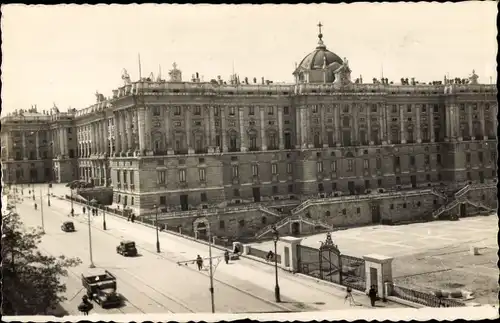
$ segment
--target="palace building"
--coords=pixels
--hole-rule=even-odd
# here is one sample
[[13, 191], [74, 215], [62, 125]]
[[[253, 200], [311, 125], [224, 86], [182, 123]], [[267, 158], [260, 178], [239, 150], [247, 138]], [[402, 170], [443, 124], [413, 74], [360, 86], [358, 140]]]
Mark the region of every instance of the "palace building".
[[199, 209], [219, 210], [210, 227], [220, 236], [266, 235], [274, 222], [294, 234], [312, 231], [314, 227], [327, 228], [374, 223], [397, 223], [427, 218], [438, 218], [447, 214], [471, 215], [496, 209], [496, 181], [497, 121], [496, 85], [478, 84], [478, 77], [474, 72], [469, 77], [423, 83], [406, 78], [393, 82], [383, 78], [364, 82], [361, 77], [352, 81], [349, 63], [327, 49], [320, 31], [317, 47], [301, 61], [293, 72], [295, 84], [278, 84], [271, 81], [243, 78], [234, 74], [228, 82], [219, 78], [202, 83], [197, 72], [187, 83], [176, 65], [169, 72], [169, 80], [148, 78], [132, 81], [125, 69], [122, 76], [123, 86], [114, 90], [109, 98], [97, 93], [97, 102], [86, 108], [63, 113], [56, 110], [44, 115], [28, 114], [2, 117], [2, 153], [4, 182], [19, 182], [81, 179], [99, 186], [112, 187], [114, 205], [127, 206], [138, 216], [152, 214], [156, 205], [160, 213], [170, 213], [166, 223], [196, 231], [204, 225], [197, 215]]

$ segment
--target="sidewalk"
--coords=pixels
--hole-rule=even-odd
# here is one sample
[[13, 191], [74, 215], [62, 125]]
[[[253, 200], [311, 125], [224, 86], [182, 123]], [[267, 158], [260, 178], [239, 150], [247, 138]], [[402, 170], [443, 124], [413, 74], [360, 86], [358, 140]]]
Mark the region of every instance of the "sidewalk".
[[[279, 270], [279, 283], [283, 300], [288, 298], [296, 301], [296, 307], [304, 306], [316, 310], [350, 309], [349, 302], [344, 302], [345, 290], [323, 284], [319, 284], [312, 280], [281, 270]], [[232, 261], [227, 266], [223, 260], [223, 251], [214, 246], [212, 253], [212, 257], [220, 257], [219, 260], [214, 259], [214, 266], [220, 261], [214, 272], [214, 278], [248, 292], [257, 292], [256, 288], [267, 290], [271, 296], [274, 292], [275, 278], [274, 267], [269, 264], [246, 257], [236, 261]], [[106, 220], [108, 229], [107, 233], [123, 239], [130, 239], [135, 241], [139, 248], [145, 248], [153, 252], [156, 248], [156, 237], [153, 229], [138, 222], [134, 223], [107, 213]], [[167, 232], [159, 232], [162, 255], [169, 259], [177, 262], [195, 259], [197, 255], [208, 258], [208, 247], [204, 244], [171, 234]], [[357, 308], [369, 307], [369, 301], [367, 296], [353, 293], [356, 302], [361, 304]], [[63, 213], [69, 208], [70, 202], [55, 199], [52, 203], [53, 207], [61, 208]], [[93, 217], [92, 226], [96, 229], [101, 230], [102, 214], [97, 217]], [[385, 303], [379, 302], [377, 307], [404, 307], [391, 302]], [[84, 221], [81, 216], [77, 216], [75, 220]], [[188, 266], [195, 266], [195, 263], [188, 262]], [[78, 214], [78, 207], [74, 207]]]

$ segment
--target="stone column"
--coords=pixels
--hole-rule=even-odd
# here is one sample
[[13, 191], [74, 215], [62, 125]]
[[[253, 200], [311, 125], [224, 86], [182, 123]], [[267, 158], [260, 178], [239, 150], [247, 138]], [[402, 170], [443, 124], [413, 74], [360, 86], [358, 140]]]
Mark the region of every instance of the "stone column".
[[[481, 130], [481, 135], [483, 136], [482, 140], [487, 140], [487, 138], [485, 128], [485, 115], [484, 111], [485, 107], [484, 104], [478, 104], [479, 115]], [[480, 139], [479, 137], [478, 139]]]
[[145, 145], [145, 149], [147, 154], [151, 154], [152, 150], [152, 140], [151, 136], [152, 128], [151, 123], [152, 119], [151, 107], [146, 105], [145, 110], [145, 137], [144, 141]]
[[245, 153], [248, 149], [247, 144], [247, 135], [245, 130], [244, 115], [244, 107], [239, 107], [238, 110], [239, 121], [240, 133], [240, 151]]
[[27, 160], [28, 158], [26, 150], [26, 142], [25, 133], [23, 130], [22, 135], [22, 155], [24, 160]]
[[37, 159], [41, 159], [41, 156], [39, 146], [39, 134], [38, 130], [35, 134], [35, 139], [36, 153], [36, 157]]
[[194, 152], [193, 146], [192, 148], [191, 145], [191, 124], [192, 120], [191, 115], [191, 107], [187, 106], [186, 106], [184, 112], [185, 110], [185, 127], [186, 131], [185, 133], [186, 141], [186, 145], [188, 150], [188, 154], [193, 154]]
[[208, 106], [203, 106], [202, 109], [203, 116], [205, 120], [204, 124], [205, 130], [205, 138], [207, 149], [211, 150], [212, 143], [211, 139], [210, 130], [212, 122], [212, 117], [209, 112], [210, 111], [210, 107]]
[[429, 110], [429, 121], [430, 133], [430, 137], [431, 143], [435, 142], [435, 138], [434, 123], [434, 117], [433, 106], [431, 106]]
[[364, 105], [365, 108], [367, 112], [366, 116], [367, 118], [367, 135], [368, 143], [369, 145], [373, 145], [375, 143], [372, 141], [371, 130], [371, 109], [366, 105]]
[[406, 142], [406, 138], [405, 134], [406, 128], [405, 130], [404, 113], [404, 109], [403, 107], [402, 109], [400, 105], [400, 127], [401, 144], [405, 144]]
[[104, 147], [104, 153], [108, 156], [110, 156], [111, 151], [111, 147], [109, 137], [110, 139], [109, 132], [109, 128], [108, 126], [109, 120], [106, 116], [105, 119], [103, 121], [103, 129]]
[[216, 146], [216, 133], [215, 120], [214, 109], [217, 108], [213, 106], [209, 106], [209, 110], [210, 126], [210, 134], [211, 140], [210, 138], [211, 146]]
[[296, 135], [295, 142], [295, 147], [296, 149], [300, 149], [301, 145], [301, 116], [300, 111], [302, 110], [298, 107], [295, 107], [296, 124], [295, 125], [296, 129], [295, 134]]
[[96, 145], [97, 155], [101, 155], [102, 153], [102, 139], [101, 122], [100, 120], [95, 123], [96, 131]]
[[172, 149], [171, 141], [170, 126], [170, 110], [169, 106], [165, 106], [163, 111], [164, 117], [165, 138], [165, 148], [167, 152]]
[[261, 145], [261, 149], [262, 151], [266, 151], [267, 149], [267, 140], [265, 130], [265, 108], [266, 107], [262, 106], [260, 108], [259, 114], [260, 112], [260, 129]]
[[226, 116], [226, 108], [225, 106], [221, 106], [220, 109], [221, 118], [221, 122], [222, 142], [222, 148], [223, 152], [227, 152], [228, 150], [227, 139], [227, 135]]
[[469, 133], [469, 137], [472, 139], [470, 140], [474, 140], [474, 135], [475, 135], [473, 130], [472, 107], [471, 105], [468, 105], [467, 110], [468, 123]]
[[387, 105], [383, 103], [380, 105], [379, 118], [379, 138], [383, 145], [387, 144], [390, 141], [387, 126]]
[[120, 126], [121, 150], [122, 153], [126, 153], [128, 151], [129, 147], [128, 148], [127, 130], [126, 115], [126, 111], [124, 110], [120, 110], [122, 111], [118, 111], [118, 114], [120, 122]]
[[337, 147], [340, 147], [341, 145], [341, 137], [340, 118], [340, 105], [338, 104], [334, 104], [333, 108], [334, 112], [334, 122], [335, 130], [334, 135], [335, 133], [335, 142]]
[[137, 111], [139, 132], [138, 130], [139, 138], [139, 150], [141, 155], [144, 153], [145, 149], [145, 108], [142, 106], [140, 106]]
[[113, 132], [115, 148], [113, 152], [112, 151], [113, 155], [115, 155], [121, 153], [121, 145], [120, 130], [120, 126], [119, 113], [115, 111], [114, 113], [113, 111], [114, 123], [114, 127]]
[[420, 104], [418, 104], [415, 106], [416, 112], [416, 137], [417, 143], [421, 143], [422, 142], [421, 135], [421, 117], [420, 112], [421, 114]]
[[351, 132], [353, 135], [353, 142], [357, 144], [355, 145], [359, 145], [359, 129], [358, 116], [358, 112], [356, 107], [353, 103], [353, 105], [351, 105], [351, 114], [353, 117], [353, 128], [354, 128]]
[[300, 108], [301, 130], [301, 148], [303, 149], [308, 148], [308, 143], [307, 139], [308, 135], [307, 129], [308, 131], [307, 124], [307, 107], [304, 106]]
[[[126, 121], [127, 143], [127, 151], [131, 153], [134, 149], [133, 134], [133, 130], [132, 126], [133, 122], [133, 114], [131, 110], [129, 109], [130, 110], [126, 110]], [[142, 116], [143, 114], [142, 125], [140, 122], [139, 127], [140, 129], [142, 126], [143, 132], [143, 138], [141, 152], [145, 149], [144, 145], [145, 141], [144, 134], [145, 132], [144, 127], [145, 129], [144, 116], [144, 108], [142, 108]], [[136, 112], [140, 115], [141, 108]]]
[[310, 116], [311, 118], [310, 110], [310, 106], [306, 106], [305, 113], [305, 129], [303, 129], [306, 136], [306, 148], [314, 148], [312, 140], [311, 131], [311, 123]]
[[65, 151], [64, 146], [65, 146], [64, 141], [64, 132], [65, 128], [61, 128], [59, 129], [59, 133], [60, 151], [61, 157], [65, 155]]
[[107, 170], [105, 165], [103, 165], [103, 169], [104, 181], [104, 186], [107, 187], [108, 185], [108, 179]]
[[[284, 139], [283, 132], [284, 134], [283, 117], [283, 106], [278, 106], [278, 122], [279, 140], [279, 149], [282, 150], [284, 149]], [[323, 121], [321, 124], [324, 125]], [[323, 135], [324, 137], [324, 132]]]

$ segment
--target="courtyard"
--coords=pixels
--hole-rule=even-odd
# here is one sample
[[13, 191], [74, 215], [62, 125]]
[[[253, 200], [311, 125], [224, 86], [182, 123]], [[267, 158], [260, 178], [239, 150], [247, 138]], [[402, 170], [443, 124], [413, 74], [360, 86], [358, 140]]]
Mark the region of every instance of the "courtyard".
[[[333, 232], [332, 237], [335, 243], [343, 254], [359, 257], [369, 254], [378, 254], [394, 257], [393, 266], [393, 280], [395, 284], [418, 290], [430, 292], [438, 290], [454, 291], [463, 290], [473, 292], [475, 297], [474, 302], [481, 303], [497, 304], [498, 300], [497, 236], [498, 228], [498, 217], [495, 215], [464, 218], [457, 222], [441, 221], [394, 226], [381, 225], [356, 228]], [[327, 235], [319, 234], [303, 238], [302, 245], [318, 248]], [[267, 251], [272, 249], [272, 241], [252, 244], [255, 248]], [[479, 247], [479, 255], [472, 255], [469, 251], [471, 246]]]

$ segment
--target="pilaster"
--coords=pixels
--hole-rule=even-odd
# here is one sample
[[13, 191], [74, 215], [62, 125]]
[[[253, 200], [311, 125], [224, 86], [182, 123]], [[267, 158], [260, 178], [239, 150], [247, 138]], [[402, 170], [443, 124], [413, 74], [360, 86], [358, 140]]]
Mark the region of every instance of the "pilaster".
[[35, 134], [35, 138], [36, 152], [36, 157], [37, 159], [41, 159], [40, 151], [39, 146], [39, 134], [38, 130]]
[[[278, 106], [278, 128], [279, 134], [279, 149], [282, 150], [284, 149], [284, 142], [283, 133], [284, 129], [283, 124], [283, 108], [282, 106]], [[325, 123], [321, 122], [322, 126], [324, 126], [324, 124]], [[324, 135], [324, 129], [322, 129], [323, 133], [323, 137]]]
[[227, 124], [226, 115], [226, 108], [225, 106], [221, 106], [220, 109], [221, 120], [222, 144], [222, 148], [223, 152], [227, 152], [228, 150], [227, 139], [227, 135], [226, 122]]
[[404, 115], [404, 109], [400, 104], [399, 108], [400, 116], [400, 131], [401, 141], [400, 139], [401, 144], [405, 144], [406, 142], [406, 138], [405, 134], [406, 128], [405, 130]]
[[139, 138], [139, 148], [141, 155], [144, 153], [145, 149], [145, 110], [143, 106], [140, 106], [137, 111], [138, 118], [138, 122], [139, 132], [138, 130]]
[[[126, 121], [127, 143], [127, 151], [128, 153], [132, 153], [134, 149], [133, 138], [133, 116], [132, 112], [129, 108], [125, 113], [126, 113]], [[141, 128], [143, 133], [142, 141], [139, 138], [140, 142], [140, 146], [142, 142], [141, 148], [140, 147], [141, 152], [145, 149], [144, 147], [145, 143], [144, 132], [145, 134], [144, 126], [145, 128], [144, 119], [144, 107], [142, 107], [138, 109], [137, 113], [141, 114], [141, 110], [143, 117], [142, 122], [143, 123], [139, 122], [139, 133]]]
[[421, 143], [422, 142], [421, 135], [421, 108], [420, 104], [417, 104], [415, 108], [416, 110], [416, 137], [417, 143]]
[[240, 135], [240, 151], [242, 152], [246, 152], [247, 150], [247, 135], [245, 130], [244, 113], [244, 107], [239, 107], [238, 110], [239, 121]]
[[472, 139], [470, 140], [474, 140], [474, 138], [475, 134], [473, 130], [472, 107], [471, 105], [468, 105], [467, 108], [468, 126], [469, 130], [469, 137]]
[[23, 160], [27, 160], [28, 159], [26, 149], [26, 140], [25, 133], [23, 130], [22, 135], [22, 152]]
[[434, 120], [434, 112], [433, 107], [432, 105], [429, 109], [429, 117], [430, 133], [431, 143], [435, 142], [435, 137]]
[[261, 106], [259, 110], [260, 116], [260, 128], [261, 146], [261, 150], [263, 151], [267, 151], [267, 140], [265, 132], [265, 120], [266, 122], [265, 115], [265, 107], [263, 106]]

